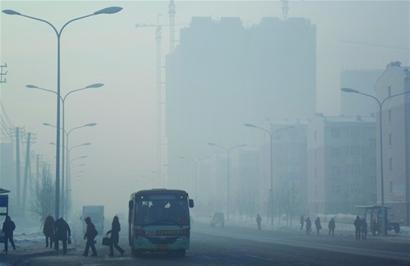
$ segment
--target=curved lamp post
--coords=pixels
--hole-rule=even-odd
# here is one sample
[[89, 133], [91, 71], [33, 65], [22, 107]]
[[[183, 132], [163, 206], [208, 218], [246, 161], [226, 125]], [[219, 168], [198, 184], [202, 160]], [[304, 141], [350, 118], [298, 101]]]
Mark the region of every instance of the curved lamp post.
[[227, 181], [226, 190], [226, 198], [227, 196], [226, 202], [227, 220], [229, 220], [230, 208], [230, 174], [231, 154], [233, 150], [241, 148], [247, 146], [246, 144], [236, 145], [228, 147], [221, 146], [215, 143], [208, 143], [208, 145], [222, 150], [226, 153], [227, 162], [226, 169], [227, 173], [226, 174], [226, 183]]
[[[65, 212], [66, 198], [66, 194], [65, 196], [66, 191], [70, 189], [71, 183], [70, 174], [69, 176], [70, 170], [69, 172], [70, 164], [70, 157], [68, 148], [69, 146], [69, 139], [72, 132], [79, 129], [87, 127], [93, 127], [97, 125], [96, 123], [89, 123], [81, 126], [75, 127], [67, 131], [63, 126], [63, 140], [62, 144], [63, 150], [62, 162], [63, 160], [62, 168], [61, 197], [63, 200], [61, 205], [62, 209], [62, 213], [64, 217]], [[44, 126], [48, 126], [51, 127], [56, 128], [56, 126], [49, 123], [43, 123]], [[67, 185], [67, 189], [65, 189], [66, 184]], [[64, 111], [63, 113], [63, 118], [64, 116]], [[65, 142], [64, 138], [65, 140], [66, 138], [66, 144]], [[64, 126], [64, 121], [63, 124]]]
[[[349, 88], [341, 88], [341, 91], [347, 93], [353, 93], [355, 94], [364, 96], [372, 99], [376, 102], [378, 106], [379, 118], [379, 138], [380, 152], [379, 150], [380, 155], [379, 160], [380, 158], [380, 177], [381, 201], [381, 205], [384, 209], [385, 205], [384, 194], [384, 172], [383, 163], [384, 165], [383, 159], [384, 161], [383, 154], [383, 128], [382, 117], [383, 107], [386, 102], [387, 101], [393, 98], [404, 95], [410, 93], [410, 91], [405, 91], [401, 93], [390, 95], [384, 98], [379, 98], [373, 95], [367, 94], [355, 89]], [[386, 222], [387, 216], [386, 218], [385, 216], [383, 233], [386, 235], [387, 233], [387, 229]]]
[[270, 209], [271, 223], [273, 226], [273, 181], [274, 183], [273, 176], [273, 139], [274, 135], [280, 131], [291, 128], [293, 128], [293, 126], [288, 126], [276, 129], [277, 130], [267, 129], [253, 124], [247, 123], [244, 126], [260, 130], [268, 134], [270, 141], [270, 181], [269, 194], [270, 200], [269, 198]]
[[19, 12], [12, 10], [8, 9], [1, 11], [5, 14], [10, 15], [15, 15], [23, 17], [44, 23], [51, 27], [57, 38], [57, 90], [56, 94], [57, 94], [56, 102], [57, 100], [56, 127], [56, 179], [55, 183], [56, 188], [55, 201], [56, 201], [55, 208], [55, 217], [57, 220], [60, 215], [60, 150], [61, 146], [60, 139], [60, 111], [61, 109], [60, 104], [61, 92], [60, 88], [61, 82], [61, 38], [63, 31], [67, 26], [73, 22], [90, 17], [102, 14], [113, 14], [122, 11], [122, 7], [114, 7], [109, 7], [102, 9], [90, 14], [83, 16], [77, 17], [67, 21], [59, 30], [51, 23], [47, 20], [23, 14]]

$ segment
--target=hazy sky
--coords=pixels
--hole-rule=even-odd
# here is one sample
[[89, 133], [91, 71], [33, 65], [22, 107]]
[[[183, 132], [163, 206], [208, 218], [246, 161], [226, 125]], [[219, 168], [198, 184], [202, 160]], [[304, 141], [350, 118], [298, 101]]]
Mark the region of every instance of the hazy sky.
[[[142, 177], [153, 178], [151, 171], [155, 166], [156, 121], [155, 116], [156, 105], [155, 76], [155, 45], [153, 28], [135, 29], [135, 23], [155, 23], [158, 13], [162, 14], [160, 23], [167, 24], [168, 1], [55, 1], [51, 2], [31, 1], [1, 1], [1, 9], [14, 9], [22, 13], [46, 19], [59, 26], [71, 18], [90, 13], [107, 6], [121, 6], [125, 9], [119, 14], [97, 16], [71, 24], [64, 33], [62, 39], [62, 89], [64, 93], [97, 82], [105, 83], [105, 87], [73, 95], [67, 103], [67, 128], [91, 122], [98, 122], [98, 127], [85, 129], [72, 134], [71, 144], [78, 144], [89, 141], [93, 142], [93, 146], [77, 150], [73, 157], [84, 154], [89, 156], [82, 178], [73, 180], [73, 188], [86, 203], [106, 203], [112, 201], [107, 195], [111, 191], [122, 196], [115, 199], [116, 206], [125, 206], [130, 192], [140, 189]], [[341, 70], [356, 69], [384, 69], [388, 62], [398, 60], [410, 66], [410, 2], [378, 1], [290, 1], [289, 17], [308, 17], [317, 27], [317, 111], [336, 115], [339, 111], [339, 78]], [[23, 88], [27, 84], [33, 84], [55, 90], [56, 63], [55, 36], [47, 25], [16, 16], [8, 16], [1, 14], [0, 19], [1, 26], [0, 61], [8, 63], [8, 83], [1, 86], [0, 97], [14, 123], [36, 133], [37, 137], [36, 150], [52, 160], [54, 148], [47, 143], [54, 140], [54, 130], [40, 125], [44, 122], [55, 123], [55, 97], [50, 94]], [[263, 16], [281, 16], [281, 4], [277, 1], [176, 1], [177, 11], [177, 24], [182, 26], [188, 24], [192, 16], [211, 16], [215, 18], [226, 16], [240, 16], [246, 26], [258, 23]], [[167, 52], [168, 31], [165, 27], [163, 37], [163, 52]]]

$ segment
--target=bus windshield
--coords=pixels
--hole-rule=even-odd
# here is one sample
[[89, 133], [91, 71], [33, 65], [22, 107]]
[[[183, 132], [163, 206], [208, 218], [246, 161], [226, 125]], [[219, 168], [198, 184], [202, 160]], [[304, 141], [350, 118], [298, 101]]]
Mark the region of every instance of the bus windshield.
[[151, 225], [180, 225], [180, 226], [189, 224], [189, 211], [187, 199], [185, 196], [176, 195], [168, 194], [164, 195], [163, 194], [159, 195], [154, 195], [142, 196], [136, 201], [135, 224], [144, 226]]

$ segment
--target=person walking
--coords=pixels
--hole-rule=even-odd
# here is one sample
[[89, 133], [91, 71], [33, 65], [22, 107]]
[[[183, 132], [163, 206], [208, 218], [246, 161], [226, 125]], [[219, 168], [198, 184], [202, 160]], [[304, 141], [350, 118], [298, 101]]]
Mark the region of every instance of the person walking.
[[262, 218], [260, 214], [258, 213], [256, 217], [257, 227], [260, 232], [261, 228]]
[[328, 224], [329, 233], [330, 234], [328, 235], [333, 237], [334, 235], [335, 227], [336, 227], [335, 223], [335, 219], [333, 218], [331, 218]]
[[305, 221], [305, 226], [306, 234], [309, 235], [310, 235], [311, 231], [312, 221], [311, 223], [310, 217], [307, 217]]
[[71, 237], [71, 230], [67, 222], [61, 217], [60, 218], [56, 220], [54, 227], [55, 231], [55, 240], [54, 238], [55, 244], [55, 250], [57, 251], [57, 255], [59, 252], [59, 241], [61, 241], [63, 246], [63, 254], [64, 256], [67, 252], [67, 244], [69, 240]]
[[98, 233], [96, 229], [94, 224], [92, 222], [90, 217], [88, 217], [85, 219], [86, 225], [86, 231], [84, 237], [85, 240], [86, 238], [86, 244], [83, 256], [88, 256], [89, 251], [90, 247], [92, 251], [92, 256], [97, 256], [97, 254], [95, 246], [95, 237], [96, 237]]
[[47, 216], [44, 222], [43, 229], [43, 233], [45, 236], [46, 244], [46, 248], [52, 248], [55, 235], [55, 222], [53, 217], [49, 215], [50, 216]]
[[112, 225], [111, 230], [107, 232], [107, 235], [110, 234], [111, 241], [110, 246], [110, 251], [109, 255], [110, 257], [114, 256], [114, 246], [120, 253], [122, 257], [124, 254], [124, 250], [118, 245], [119, 241], [119, 233], [121, 229], [121, 228], [118, 217], [116, 216], [114, 216], [112, 223]]
[[361, 220], [359, 216], [357, 216], [353, 223], [355, 228], [355, 238], [356, 240], [360, 240], [361, 230], [360, 231], [361, 227]]
[[301, 215], [300, 218], [300, 230], [302, 231], [304, 228], [305, 220], [304, 215]]
[[321, 234], [320, 233], [321, 228], [322, 229], [320, 218], [321, 217], [317, 217], [315, 220], [315, 224], [317, 235]]
[[361, 221], [361, 238], [362, 240], [366, 240], [367, 238], [367, 229], [368, 225], [366, 220], [364, 217]]
[[16, 227], [14, 222], [11, 220], [10, 216], [7, 215], [4, 222], [3, 221], [2, 231], [4, 235], [4, 249], [6, 256], [8, 253], [8, 242], [10, 241], [11, 244], [13, 248], [13, 250], [17, 250], [16, 249], [13, 238], [13, 233]]

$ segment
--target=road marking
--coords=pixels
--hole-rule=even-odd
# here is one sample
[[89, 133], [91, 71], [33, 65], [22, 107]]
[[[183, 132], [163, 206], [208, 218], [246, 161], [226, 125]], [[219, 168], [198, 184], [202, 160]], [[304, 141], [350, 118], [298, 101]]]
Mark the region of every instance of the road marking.
[[247, 255], [247, 257], [255, 258], [255, 259], [267, 261], [272, 261], [272, 259], [264, 257], [252, 255]]

